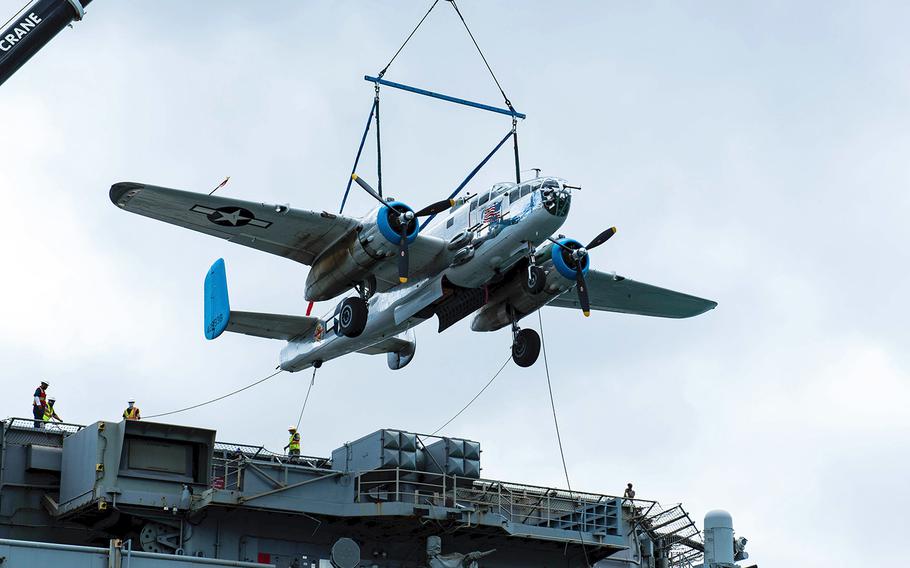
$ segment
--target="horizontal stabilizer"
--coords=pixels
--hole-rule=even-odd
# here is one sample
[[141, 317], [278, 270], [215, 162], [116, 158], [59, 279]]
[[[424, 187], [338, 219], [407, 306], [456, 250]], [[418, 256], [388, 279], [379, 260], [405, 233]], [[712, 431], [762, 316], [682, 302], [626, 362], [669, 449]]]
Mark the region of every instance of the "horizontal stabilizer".
[[226, 331], [271, 339], [289, 340], [312, 331], [320, 320], [314, 317], [298, 316], [251, 312], [231, 311]]
[[312, 331], [320, 320], [318, 318], [264, 313], [233, 311], [230, 308], [226, 279], [225, 262], [219, 258], [209, 270], [205, 278], [204, 291], [204, 315], [205, 335], [207, 339], [215, 339], [225, 331], [272, 339], [288, 340]]

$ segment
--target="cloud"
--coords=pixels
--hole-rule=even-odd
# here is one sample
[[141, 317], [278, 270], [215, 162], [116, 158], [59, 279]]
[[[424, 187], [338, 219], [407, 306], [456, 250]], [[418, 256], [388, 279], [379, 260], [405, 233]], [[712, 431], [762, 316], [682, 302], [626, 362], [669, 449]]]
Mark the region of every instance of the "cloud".
[[[710, 5], [479, 4], [462, 6], [510, 98], [530, 118], [519, 125], [522, 167], [538, 167], [582, 185], [563, 233], [584, 238], [617, 224], [618, 236], [592, 254], [595, 267], [719, 300], [718, 309], [693, 320], [674, 321], [549, 309], [543, 313], [552, 382], [573, 488], [616, 494], [632, 480], [643, 497], [685, 503], [695, 519], [711, 508], [728, 508], [757, 563], [842, 564], [845, 557], [894, 564], [896, 548], [868, 542], [900, 542], [908, 450], [907, 276], [908, 150], [906, 7], [771, 3], [759, 9]], [[231, 174], [225, 195], [318, 210], [337, 210], [374, 92], [360, 76], [379, 70], [425, 7], [285, 2], [251, 15], [248, 7], [162, 1], [154, 4], [98, 3], [82, 23], [62, 33], [0, 89], [0, 196], [5, 204], [0, 359], [4, 367], [0, 415], [24, 415], [36, 380], [48, 376], [64, 417], [79, 423], [118, 417], [127, 397], [137, 397], [145, 415], [169, 411], [231, 391], [273, 372], [280, 343], [235, 335], [207, 343], [199, 328], [201, 277], [214, 258], [226, 258], [233, 303], [244, 309], [302, 314], [306, 267], [116, 210], [106, 195], [112, 182], [134, 180], [205, 192]], [[473, 334], [464, 322], [441, 334], [421, 325], [416, 359], [402, 372], [389, 372], [382, 357], [348, 356], [320, 369], [303, 422], [304, 453], [321, 454], [383, 426], [431, 432], [471, 399], [508, 355], [509, 333]], [[390, 193], [414, 203], [429, 203], [448, 193], [510, 127], [510, 121], [383, 89], [383, 179]], [[544, 372], [540, 364], [524, 371], [511, 366], [446, 432], [482, 441], [485, 477], [564, 486]], [[438, 13], [396, 63], [387, 77], [499, 105], [500, 96], [451, 14]], [[216, 428], [221, 440], [283, 446], [286, 424], [295, 421], [311, 375], [283, 374], [236, 397], [172, 417], [178, 422]], [[468, 188], [471, 192], [512, 176], [511, 155], [497, 155]], [[376, 166], [371, 137], [360, 170], [374, 179]], [[355, 193], [346, 211], [358, 215], [371, 205]]]

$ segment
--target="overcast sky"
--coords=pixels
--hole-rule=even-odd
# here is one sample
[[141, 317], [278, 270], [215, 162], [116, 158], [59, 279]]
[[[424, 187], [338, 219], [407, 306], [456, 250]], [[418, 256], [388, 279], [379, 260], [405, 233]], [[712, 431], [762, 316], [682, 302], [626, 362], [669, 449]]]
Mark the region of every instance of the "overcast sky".
[[[522, 164], [582, 185], [563, 232], [584, 241], [613, 224], [619, 235], [591, 255], [596, 268], [713, 299], [719, 308], [698, 318], [676, 321], [548, 308], [543, 322], [568, 465], [575, 489], [616, 494], [631, 480], [642, 498], [684, 503], [698, 523], [710, 508], [728, 508], [755, 561], [770, 566], [895, 565], [907, 534], [910, 416], [908, 302], [910, 139], [907, 23], [910, 9], [904, 2], [502, 2], [461, 0], [461, 7], [516, 108], [529, 116], [520, 126]], [[231, 334], [209, 343], [202, 334], [202, 280], [212, 260], [225, 258], [234, 308], [302, 314], [306, 266], [120, 211], [107, 198], [110, 184], [128, 180], [206, 192], [230, 175], [222, 195], [336, 212], [374, 93], [361, 76], [379, 71], [429, 4], [422, 2], [120, 2], [95, 0], [85, 20], [62, 33], [0, 89], [0, 196], [4, 205], [0, 329], [0, 416], [28, 416], [32, 390], [45, 377], [67, 422], [117, 419], [130, 396], [148, 416], [206, 400], [270, 374], [282, 343]], [[510, 332], [471, 333], [468, 319], [439, 335], [434, 320], [417, 329], [417, 356], [405, 370], [389, 371], [384, 357], [351, 355], [321, 368], [303, 421], [304, 453], [318, 456], [381, 427], [431, 433], [473, 396], [509, 355]], [[383, 94], [383, 175], [386, 192], [418, 206], [444, 197], [511, 126], [507, 118], [386, 89]], [[480, 399], [445, 431], [482, 442], [484, 477], [564, 487], [542, 361], [527, 370], [510, 365]], [[389, 71], [387, 78], [497, 104], [502, 100], [450, 7], [442, 3]], [[219, 439], [281, 448], [300, 410], [311, 373], [285, 374], [233, 398], [170, 418], [175, 422], [217, 429]], [[473, 192], [512, 178], [512, 158], [504, 151], [468, 187]], [[346, 212], [360, 215], [372, 204], [358, 192]], [[376, 178], [372, 140], [360, 173]], [[16, 11], [21, 1], [2, 0], [2, 15]]]

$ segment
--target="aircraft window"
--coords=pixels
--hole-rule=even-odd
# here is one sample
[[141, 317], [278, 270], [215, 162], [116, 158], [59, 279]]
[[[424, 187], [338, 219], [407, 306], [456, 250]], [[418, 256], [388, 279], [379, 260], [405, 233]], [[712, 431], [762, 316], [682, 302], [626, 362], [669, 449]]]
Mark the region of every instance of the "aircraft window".
[[543, 187], [546, 188], [559, 188], [559, 184], [557, 181], [553, 180], [548, 180], [543, 183]]
[[531, 190], [530, 184], [526, 184], [521, 186], [520, 191], [520, 196], [524, 196], [529, 194]]
[[470, 211], [472, 211], [476, 209], [477, 207], [477, 200], [472, 200], [470, 204]]
[[446, 223], [446, 228], [451, 228], [454, 222], [454, 217], [452, 217], [448, 219]]
[[510, 192], [510, 203], [515, 202], [520, 196], [520, 191], [519, 189], [515, 189]]
[[490, 196], [490, 194], [489, 193], [480, 197], [478, 201], [478, 206], [483, 205], [489, 200]]

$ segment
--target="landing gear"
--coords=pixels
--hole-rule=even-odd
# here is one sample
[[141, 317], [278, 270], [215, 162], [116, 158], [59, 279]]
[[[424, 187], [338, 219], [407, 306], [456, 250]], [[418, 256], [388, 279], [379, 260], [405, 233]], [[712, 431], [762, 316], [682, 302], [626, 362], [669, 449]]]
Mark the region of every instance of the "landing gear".
[[540, 337], [537, 332], [532, 329], [521, 329], [514, 336], [512, 347], [512, 357], [514, 362], [520, 367], [530, 367], [535, 363], [540, 353], [541, 343]]
[[543, 268], [535, 265], [528, 266], [528, 272], [527, 277], [523, 283], [525, 291], [532, 295], [536, 295], [543, 291], [546, 281], [546, 273]]
[[359, 297], [350, 297], [344, 299], [339, 305], [336, 314], [335, 328], [338, 334], [344, 336], [353, 338], [359, 336], [364, 330], [367, 322], [368, 314], [368, 310], [366, 301]]
[[523, 283], [523, 287], [526, 292], [532, 295], [538, 294], [544, 290], [546, 279], [546, 271], [537, 264], [534, 246], [528, 241], [528, 266], [527, 277]]
[[517, 319], [515, 311], [511, 306], [507, 306], [512, 320], [511, 327], [513, 338], [513, 343], [511, 348], [513, 361], [520, 367], [530, 367], [535, 363], [540, 353], [541, 343], [540, 337], [537, 332], [531, 329], [520, 329], [517, 324]]

